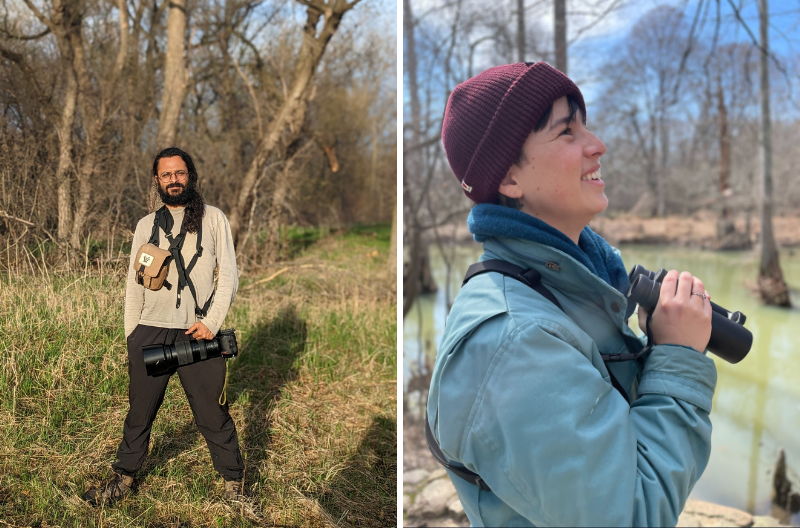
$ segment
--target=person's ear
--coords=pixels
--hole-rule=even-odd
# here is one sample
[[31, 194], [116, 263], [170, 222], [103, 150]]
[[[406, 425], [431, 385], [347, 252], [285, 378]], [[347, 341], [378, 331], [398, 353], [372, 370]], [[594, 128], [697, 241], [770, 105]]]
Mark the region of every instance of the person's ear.
[[519, 167], [515, 164], [512, 165], [508, 172], [499, 185], [498, 192], [509, 198], [520, 199], [523, 194], [522, 189], [518, 183], [518, 179]]

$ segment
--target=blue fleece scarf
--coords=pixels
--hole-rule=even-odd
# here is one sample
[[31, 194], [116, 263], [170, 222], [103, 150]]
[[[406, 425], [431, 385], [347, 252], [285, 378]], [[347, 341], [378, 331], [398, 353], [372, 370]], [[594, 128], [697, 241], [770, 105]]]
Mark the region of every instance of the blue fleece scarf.
[[483, 242], [490, 237], [519, 238], [536, 242], [552, 247], [565, 253], [579, 262], [604, 281], [624, 294], [629, 290], [630, 283], [622, 260], [602, 237], [596, 234], [587, 226], [582, 231], [577, 245], [566, 235], [542, 221], [526, 213], [504, 206], [489, 204], [478, 204], [473, 207], [468, 218], [468, 228], [477, 242]]

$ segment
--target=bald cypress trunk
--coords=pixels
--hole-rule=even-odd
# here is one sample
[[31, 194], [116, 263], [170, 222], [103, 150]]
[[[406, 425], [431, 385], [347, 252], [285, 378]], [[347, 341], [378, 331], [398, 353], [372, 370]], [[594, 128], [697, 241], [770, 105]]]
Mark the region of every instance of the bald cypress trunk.
[[762, 196], [761, 211], [761, 249], [758, 282], [761, 298], [767, 305], [790, 306], [789, 296], [779, 263], [779, 258], [774, 239], [772, 224], [772, 156], [770, 106], [768, 20], [768, 0], [759, 0], [760, 29], [761, 51], [759, 65], [761, 105], [761, 125], [760, 150], [762, 166], [761, 183]]

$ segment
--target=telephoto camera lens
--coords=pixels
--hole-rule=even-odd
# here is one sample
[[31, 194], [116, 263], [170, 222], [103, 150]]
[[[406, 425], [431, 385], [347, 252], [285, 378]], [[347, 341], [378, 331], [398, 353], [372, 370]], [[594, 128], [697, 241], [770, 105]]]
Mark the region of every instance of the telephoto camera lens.
[[178, 367], [218, 357], [232, 358], [238, 354], [238, 347], [236, 341], [234, 329], [222, 330], [211, 340], [193, 340], [178, 342], [173, 345], [151, 345], [143, 347], [143, 352], [145, 367], [148, 375], [154, 377], [166, 374]]
[[[752, 333], [743, 326], [745, 318], [740, 312], [730, 312], [726, 309], [712, 303], [712, 330], [710, 339], [706, 349], [728, 362], [734, 364], [742, 360], [750, 351], [753, 339]], [[636, 265], [647, 273], [634, 274], [635, 269], [631, 273], [631, 287], [627, 295], [629, 302], [635, 302], [651, 313], [657, 305], [660, 294], [661, 283], [651, 279], [652, 273]], [[658, 277], [660, 274], [662, 281], [665, 274], [661, 270], [652, 276]]]

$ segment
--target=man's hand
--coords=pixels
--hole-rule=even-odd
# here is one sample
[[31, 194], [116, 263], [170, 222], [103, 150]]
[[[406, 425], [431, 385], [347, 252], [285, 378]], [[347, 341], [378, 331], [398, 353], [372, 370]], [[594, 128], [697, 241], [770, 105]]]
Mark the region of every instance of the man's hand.
[[193, 334], [192, 337], [199, 340], [210, 340], [214, 338], [214, 336], [206, 326], [201, 322], [197, 322], [191, 327], [186, 332], [186, 334]]

